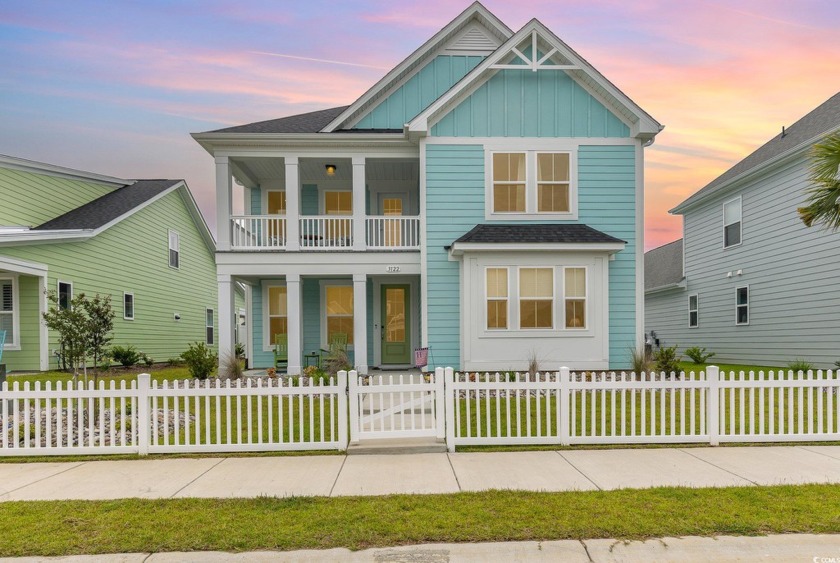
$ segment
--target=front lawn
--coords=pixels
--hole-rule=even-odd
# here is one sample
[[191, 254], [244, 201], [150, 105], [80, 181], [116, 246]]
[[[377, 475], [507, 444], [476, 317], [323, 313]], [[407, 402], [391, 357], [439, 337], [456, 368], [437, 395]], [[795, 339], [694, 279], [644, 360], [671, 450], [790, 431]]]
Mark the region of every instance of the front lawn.
[[0, 503], [0, 520], [5, 524], [0, 539], [0, 556], [48, 556], [82, 554], [215, 550], [226, 551], [321, 549], [344, 547], [352, 549], [422, 543], [451, 542], [484, 542], [604, 538], [637, 539], [668, 536], [755, 535], [774, 533], [840, 533], [840, 488], [835, 485], [808, 485], [804, 486], [744, 487], [713, 489], [667, 488], [636, 490], [548, 493], [501, 491], [447, 495], [400, 495], [381, 497], [315, 498], [199, 499], [15, 502]]

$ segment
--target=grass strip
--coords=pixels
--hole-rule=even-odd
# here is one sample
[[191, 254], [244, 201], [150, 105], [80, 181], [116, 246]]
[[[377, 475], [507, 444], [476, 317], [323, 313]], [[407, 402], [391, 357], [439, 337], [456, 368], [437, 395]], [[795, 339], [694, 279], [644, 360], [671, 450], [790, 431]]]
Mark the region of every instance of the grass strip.
[[347, 547], [351, 549], [433, 542], [472, 542], [604, 538], [637, 539], [666, 536], [755, 535], [774, 533], [840, 533], [840, 488], [835, 485], [783, 486], [706, 489], [664, 488], [637, 490], [548, 493], [501, 491], [447, 495], [398, 495], [385, 497], [214, 499], [12, 502], [0, 504], [0, 517], [4, 530], [0, 537], [0, 556], [39, 556], [104, 553], [215, 550], [227, 551], [317, 549]]

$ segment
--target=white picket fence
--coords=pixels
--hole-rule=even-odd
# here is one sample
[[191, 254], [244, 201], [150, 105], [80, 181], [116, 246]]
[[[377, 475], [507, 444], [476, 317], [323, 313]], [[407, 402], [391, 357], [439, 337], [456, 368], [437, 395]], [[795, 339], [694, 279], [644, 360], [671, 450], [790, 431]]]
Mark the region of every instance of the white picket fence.
[[237, 381], [223, 380], [151, 382], [149, 374], [142, 374], [127, 386], [125, 381], [83, 385], [41, 383], [4, 383], [0, 395], [0, 418], [4, 430], [0, 439], [0, 456], [135, 453], [269, 451], [347, 449], [347, 373], [342, 372], [323, 385], [310, 379], [290, 380], [276, 379]]
[[198, 381], [151, 382], [149, 374], [141, 374], [136, 381], [94, 385], [5, 383], [0, 390], [0, 456], [135, 453], [270, 451], [331, 449], [345, 450], [349, 441], [418, 436], [445, 439], [449, 450], [465, 445], [543, 444], [547, 445], [760, 442], [840, 441], [840, 372], [802, 372], [780, 371], [721, 374], [716, 366], [696, 374], [573, 373], [567, 368], [539, 374], [461, 374], [443, 367], [428, 375], [360, 376], [354, 371], [341, 373], [323, 384], [307, 378], [234, 381]]
[[447, 418], [446, 441], [450, 451], [459, 445], [550, 444], [562, 445], [581, 444], [680, 443], [761, 442], [818, 441], [840, 440], [840, 371], [793, 372], [781, 370], [777, 371], [721, 374], [717, 366], [709, 366], [705, 373], [656, 374], [594, 373], [574, 374], [567, 368], [541, 374], [456, 374], [451, 368], [446, 371]]

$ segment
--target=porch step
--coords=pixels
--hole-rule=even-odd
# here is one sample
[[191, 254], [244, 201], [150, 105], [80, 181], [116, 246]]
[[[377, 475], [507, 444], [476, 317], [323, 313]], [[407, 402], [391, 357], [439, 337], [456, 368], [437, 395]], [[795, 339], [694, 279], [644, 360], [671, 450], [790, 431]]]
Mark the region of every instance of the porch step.
[[422, 438], [369, 439], [363, 440], [356, 444], [350, 444], [347, 449], [347, 455], [396, 455], [430, 453], [445, 453], [447, 450], [445, 442], [434, 438], [420, 437]]

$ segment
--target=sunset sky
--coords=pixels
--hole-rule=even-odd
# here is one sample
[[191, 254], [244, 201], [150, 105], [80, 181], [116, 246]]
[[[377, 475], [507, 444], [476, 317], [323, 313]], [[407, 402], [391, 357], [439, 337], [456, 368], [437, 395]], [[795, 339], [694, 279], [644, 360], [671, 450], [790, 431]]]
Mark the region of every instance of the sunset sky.
[[[190, 138], [191, 133], [351, 103], [378, 79], [469, 5], [468, 0], [279, 0], [223, 2], [209, 0], [120, 2], [3, 0], [0, 9], [0, 153], [126, 178], [185, 178], [211, 225], [215, 222], [213, 159]], [[671, 208], [840, 89], [840, 2], [833, 0], [619, 0], [485, 0], [484, 4], [515, 31], [535, 16], [666, 127], [646, 153], [646, 248], [652, 248], [681, 236], [681, 218], [666, 213]]]

